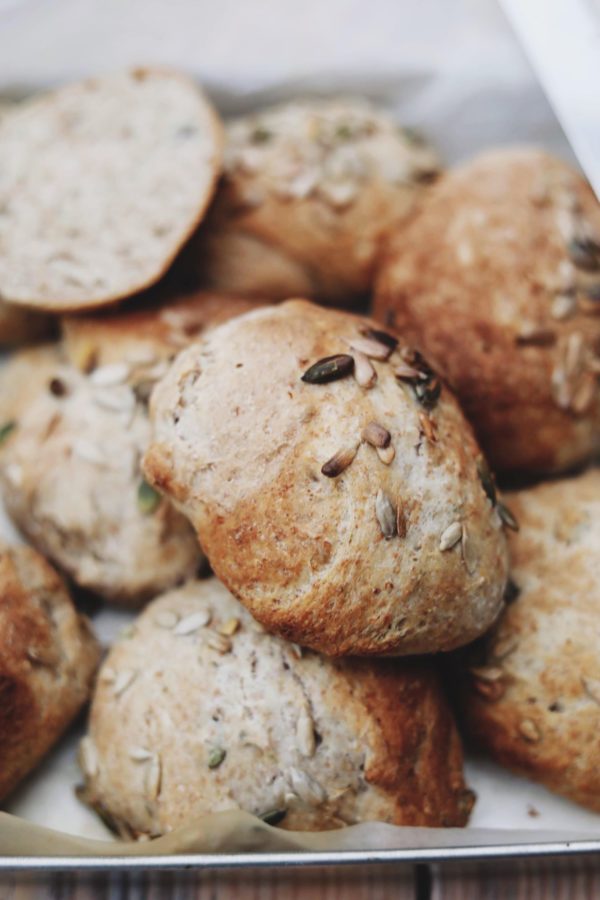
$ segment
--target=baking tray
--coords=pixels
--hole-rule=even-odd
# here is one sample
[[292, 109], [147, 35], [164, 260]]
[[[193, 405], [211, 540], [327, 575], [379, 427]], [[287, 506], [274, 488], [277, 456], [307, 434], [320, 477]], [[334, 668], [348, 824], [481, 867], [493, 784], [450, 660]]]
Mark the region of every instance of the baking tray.
[[[191, 0], [91, 0], [56, 0], [50, 5], [37, 0], [0, 0], [0, 90], [16, 95], [59, 82], [127, 65], [159, 63], [181, 67], [199, 78], [223, 112], [233, 112], [307, 93], [361, 93], [387, 105], [401, 122], [424, 129], [449, 164], [494, 144], [535, 142], [571, 161], [571, 150], [495, 0], [419, 0], [371, 0], [367, 8], [353, 0], [302, 0], [245, 0], [216, 6]], [[62, 849], [43, 852], [33, 839], [38, 825], [25, 825], [20, 847], [0, 840], [0, 869], [20, 871], [225, 868], [390, 864], [576, 855], [600, 853], [600, 819], [547, 794], [542, 789], [502, 772], [468, 772], [495, 789], [480, 792], [488, 811], [480, 827], [463, 830], [400, 829], [382, 825], [346, 829], [345, 838], [291, 835], [254, 821], [246, 835], [262, 838], [230, 844], [232, 852], [166, 852], [152, 856], [134, 848], [124, 855], [119, 844], [106, 844], [100, 856], [77, 846], [76, 838], [66, 838]], [[489, 810], [490, 804], [503, 805], [507, 785], [542, 808], [541, 829], [525, 828], [525, 813], [515, 819], [507, 805], [496, 818]], [[44, 803], [55, 807], [52, 825], [61, 828], [62, 801], [50, 793]], [[65, 828], [69, 820], [69, 802], [65, 799]]]

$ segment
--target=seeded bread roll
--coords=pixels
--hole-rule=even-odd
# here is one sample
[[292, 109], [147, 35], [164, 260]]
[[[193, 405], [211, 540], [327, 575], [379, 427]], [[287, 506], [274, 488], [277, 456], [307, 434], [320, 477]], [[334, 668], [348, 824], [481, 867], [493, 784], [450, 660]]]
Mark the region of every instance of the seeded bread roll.
[[433, 669], [425, 663], [351, 661], [335, 662], [300, 649], [264, 632], [215, 578], [193, 582], [154, 601], [136, 621], [132, 635], [114, 646], [102, 669], [91, 712], [89, 734], [82, 743], [80, 758], [86, 781], [83, 795], [125, 837], [156, 836], [210, 812], [243, 809], [292, 831], [329, 829], [363, 821], [380, 820], [402, 825], [457, 826], [466, 824], [474, 796], [464, 787], [460, 741]]
[[156, 369], [158, 373], [163, 362], [169, 361], [184, 347], [196, 339], [206, 329], [259, 306], [258, 302], [238, 297], [200, 291], [189, 294], [154, 298], [139, 308], [130, 306], [119, 311], [107, 310], [91, 314], [62, 317], [63, 341], [67, 357], [80, 370], [88, 372], [95, 367], [125, 363], [130, 365], [129, 379], [138, 383]]
[[484, 490], [478, 472], [485, 473], [475, 440], [456, 403], [424, 361], [390, 335], [372, 332], [373, 322], [299, 301], [243, 315], [211, 331], [204, 339], [182, 352], [155, 390], [151, 403], [154, 437], [143, 463], [148, 480], [174, 500], [192, 522], [216, 574], [268, 629], [326, 654], [405, 654], [444, 650], [468, 642], [488, 628], [500, 611], [507, 568], [506, 545], [498, 512]]
[[190, 249], [190, 259], [195, 260], [200, 278], [211, 288], [280, 300], [295, 296], [308, 296], [335, 303], [348, 303], [369, 292], [380, 247], [391, 229], [401, 227], [422, 193], [422, 185], [437, 173], [439, 161], [432, 149], [410, 130], [399, 127], [387, 114], [361, 99], [339, 99], [293, 101], [236, 119], [228, 125], [224, 178], [209, 219]]
[[211, 198], [220, 171], [222, 128], [211, 106], [193, 82], [180, 74], [160, 69], [138, 69], [70, 85], [21, 104], [0, 119], [0, 293], [9, 301], [57, 311], [98, 306], [134, 293], [158, 280], [200, 221]]
[[59, 367], [47, 387], [24, 409], [12, 431], [5, 438], [0, 466], [0, 476], [7, 512], [33, 545], [69, 575], [78, 585], [124, 605], [137, 606], [157, 593], [194, 575], [202, 559], [195, 537], [187, 521], [143, 481], [139, 461], [151, 438], [146, 404], [126, 381], [128, 370], [124, 363], [95, 369], [87, 378], [68, 366]]
[[600, 315], [600, 207], [586, 181], [562, 162], [534, 149], [511, 149], [489, 152], [443, 177], [430, 191], [419, 216], [398, 237], [376, 285], [375, 316], [391, 324], [434, 361], [455, 391], [494, 469], [506, 472], [548, 473], [562, 471], [587, 459], [600, 448]]
[[527, 775], [583, 805], [600, 812], [600, 772], [598, 768], [598, 736], [600, 729], [600, 661], [598, 655], [598, 634], [600, 615], [600, 473], [597, 469], [575, 478], [546, 484], [514, 494], [511, 500], [521, 525], [520, 532], [511, 537], [510, 545], [516, 597], [491, 638], [471, 653], [469, 678], [463, 696], [463, 708], [469, 732], [502, 764]]
[[6, 302], [0, 298], [0, 348], [19, 345], [38, 340], [49, 335], [52, 329], [52, 320], [46, 316]]
[[64, 583], [43, 558], [30, 548], [0, 546], [0, 800], [4, 798], [37, 764], [60, 736], [90, 696], [93, 678], [100, 658], [100, 649], [85, 618], [76, 613]]

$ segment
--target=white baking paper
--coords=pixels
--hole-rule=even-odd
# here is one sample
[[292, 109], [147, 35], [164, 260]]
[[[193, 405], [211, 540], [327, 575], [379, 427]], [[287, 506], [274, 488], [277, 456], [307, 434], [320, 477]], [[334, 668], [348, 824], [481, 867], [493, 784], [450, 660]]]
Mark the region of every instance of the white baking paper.
[[[157, 63], [184, 68], [200, 80], [225, 114], [252, 108], [273, 100], [306, 94], [364, 93], [391, 109], [402, 123], [421, 128], [436, 143], [449, 164], [495, 144], [534, 142], [571, 160], [572, 153], [505, 20], [493, 0], [229, 0], [214, 3], [185, 0], [0, 0], [0, 90], [18, 96], [43, 86], [124, 66]], [[466, 778], [479, 795], [468, 830], [458, 832], [365, 825], [322, 837], [279, 834], [246, 816], [211, 817], [156, 845], [156, 851], [308, 848], [313, 849], [420, 846], [490, 842], [493, 829], [503, 829], [499, 840], [520, 840], [524, 832], [547, 841], [549, 831], [600, 837], [600, 817], [572, 804], [523, 779], [512, 776], [490, 762], [468, 758]], [[74, 753], [84, 722], [80, 722], [6, 805], [7, 811], [34, 823], [84, 838], [112, 839], [98, 819], [75, 799], [73, 789], [79, 778]], [[51, 837], [0, 815], [0, 853], [94, 853], [99, 847]], [[105, 643], [127, 622], [127, 614], [103, 610], [94, 622]], [[11, 536], [10, 525], [0, 520], [0, 535]], [[148, 844], [138, 846], [135, 852], [148, 852]]]

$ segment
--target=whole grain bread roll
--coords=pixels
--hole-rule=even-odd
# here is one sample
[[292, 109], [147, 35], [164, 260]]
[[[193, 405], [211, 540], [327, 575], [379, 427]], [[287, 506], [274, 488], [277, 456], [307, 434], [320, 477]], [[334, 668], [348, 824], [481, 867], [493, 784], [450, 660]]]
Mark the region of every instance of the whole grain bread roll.
[[436, 175], [440, 164], [434, 151], [416, 133], [398, 126], [391, 117], [365, 100], [340, 98], [289, 101], [233, 120], [227, 125], [225, 174], [208, 220], [191, 244], [188, 259], [209, 288], [280, 300], [304, 295], [333, 303], [351, 304], [369, 291], [379, 252], [390, 231], [402, 227], [421, 196], [423, 184]]
[[474, 639], [489, 627], [501, 610], [507, 567], [506, 544], [493, 486], [471, 431], [454, 399], [422, 358], [370, 321], [298, 300], [243, 315], [214, 329], [181, 354], [152, 394], [153, 439], [143, 463], [147, 479], [171, 498], [192, 522], [215, 573], [267, 629], [327, 654], [406, 654], [446, 650]]
[[492, 467], [507, 473], [553, 473], [573, 467], [600, 449], [600, 206], [587, 182], [563, 162], [535, 149], [513, 148], [489, 152], [447, 174], [430, 189], [419, 214], [392, 244], [376, 286], [375, 317], [397, 328], [436, 364], [456, 393], [477, 434]]
[[216, 114], [196, 85], [183, 75], [167, 70], [147, 67], [72, 84], [20, 104], [0, 119], [0, 295], [12, 302], [55, 311], [73, 310], [103, 305], [135, 293], [157, 281], [199, 223], [212, 195], [221, 166], [222, 132]]
[[64, 583], [46, 561], [31, 548], [0, 545], [0, 800], [7, 796], [38, 763], [61, 735], [90, 696], [93, 678], [100, 658], [100, 649], [85, 618], [76, 613]]
[[362, 821], [379, 820], [403, 825], [464, 826], [474, 799], [464, 784], [460, 741], [433, 668], [425, 662], [348, 660], [337, 662], [309, 653], [264, 632], [215, 578], [193, 582], [152, 602], [134, 624], [132, 634], [113, 647], [101, 671], [91, 713], [88, 736], [82, 742], [80, 759], [85, 778], [84, 797], [125, 837], [157, 836], [210, 812], [241, 809], [292, 830], [330, 829]]
[[510, 538], [514, 600], [489, 639], [478, 644], [469, 655], [461, 705], [468, 733], [499, 762], [600, 813], [600, 773], [598, 766], [600, 723], [600, 663], [598, 652], [600, 613], [600, 470], [596, 469], [574, 478], [548, 483], [512, 495], [511, 502], [520, 523], [520, 531]]
[[203, 559], [192, 529], [183, 516], [146, 484], [140, 469], [140, 460], [151, 438], [146, 399], [137, 397], [135, 388], [127, 383], [128, 369], [125, 362], [96, 368], [87, 377], [68, 365], [59, 366], [47, 386], [26, 405], [3, 442], [0, 463], [0, 481], [7, 512], [31, 543], [80, 586], [114, 602], [136, 607], [157, 593], [195, 575]]

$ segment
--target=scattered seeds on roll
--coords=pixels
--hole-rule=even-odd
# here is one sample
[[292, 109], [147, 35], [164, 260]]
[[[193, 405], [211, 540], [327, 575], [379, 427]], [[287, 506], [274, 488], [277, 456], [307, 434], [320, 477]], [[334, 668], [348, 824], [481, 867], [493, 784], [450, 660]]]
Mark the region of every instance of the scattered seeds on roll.
[[147, 68], [99, 77], [63, 87], [19, 104], [0, 120], [0, 294], [8, 301], [54, 311], [74, 310], [103, 305], [142, 290], [159, 279], [204, 215], [220, 172], [222, 135], [218, 117], [197, 86], [185, 76], [168, 70]]
[[600, 471], [595, 469], [575, 478], [551, 482], [510, 495], [510, 504], [521, 526], [510, 538], [512, 569], [512, 601], [490, 637], [476, 644], [466, 656], [462, 705], [467, 731], [501, 763], [540, 782], [583, 805], [600, 812], [600, 773], [598, 767], [598, 735], [600, 731], [600, 662], [598, 654], [600, 611]]
[[382, 246], [392, 230], [402, 228], [423, 193], [423, 186], [438, 174], [440, 160], [429, 145], [411, 130], [398, 126], [388, 114], [362, 99], [337, 98], [296, 100], [237, 118], [228, 123], [224, 178], [207, 221], [191, 245], [187, 258], [207, 287], [281, 300], [303, 295], [336, 304], [352, 304], [368, 293]]
[[[241, 316], [215, 329], [180, 355], [152, 396], [153, 440], [143, 462], [147, 479], [189, 517], [216, 574], [269, 630], [327, 654], [409, 654], [446, 650], [471, 641], [489, 627], [500, 612], [507, 573], [507, 554], [501, 514], [492, 480], [458, 404], [421, 355], [368, 320], [299, 301], [294, 301]], [[366, 380], [356, 364], [357, 356], [371, 373]]]
[[417, 216], [391, 246], [376, 288], [375, 315], [383, 322], [391, 323], [428, 356], [452, 385], [494, 469], [505, 472], [550, 473], [568, 469], [590, 458], [600, 447], [600, 205], [583, 177], [562, 162], [538, 150], [515, 148], [489, 152], [443, 176], [428, 193]]
[[324, 830], [375, 819], [400, 825], [459, 826], [466, 824], [474, 797], [465, 787], [459, 737], [433, 667], [425, 661], [328, 660], [266, 633], [215, 578], [190, 583], [152, 602], [134, 624], [130, 636], [113, 647], [101, 671], [91, 711], [89, 733], [81, 743], [80, 762], [86, 780], [81, 795], [126, 839], [161, 835], [211, 812], [241, 809], [271, 824], [294, 830]]
[[77, 614], [63, 581], [47, 562], [33, 550], [22, 546], [10, 548], [1, 543], [0, 548], [0, 800], [8, 795], [39, 762], [70, 724], [91, 694], [92, 683], [100, 658], [100, 649], [85, 618]]

